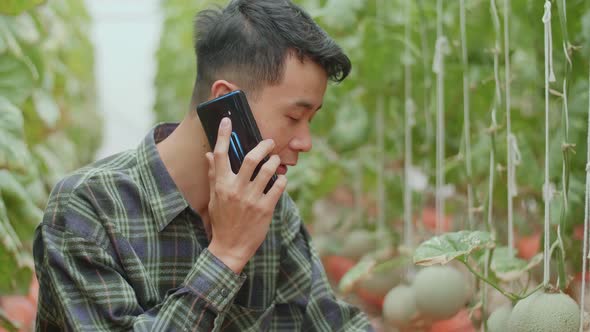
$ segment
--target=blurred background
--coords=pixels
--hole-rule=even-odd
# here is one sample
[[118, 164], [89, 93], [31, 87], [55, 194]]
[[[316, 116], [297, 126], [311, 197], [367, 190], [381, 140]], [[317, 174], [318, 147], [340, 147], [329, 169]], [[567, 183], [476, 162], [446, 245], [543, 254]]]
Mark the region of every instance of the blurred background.
[[[350, 56], [354, 68], [347, 81], [329, 86], [323, 109], [313, 121], [314, 147], [289, 174], [289, 193], [297, 203], [336, 290], [343, 297], [362, 306], [380, 327], [384, 294], [409, 276], [405, 258], [419, 243], [443, 232], [463, 230], [493, 230], [498, 245], [505, 245], [511, 237], [518, 256], [527, 261], [541, 251], [544, 215], [543, 186], [545, 179], [545, 97], [544, 1], [514, 0], [506, 12], [505, 0], [440, 1], [432, 0], [297, 0]], [[121, 150], [135, 148], [155, 122], [181, 121], [189, 105], [195, 70], [192, 23], [196, 11], [227, 1], [143, 0], [50, 0], [9, 0], [0, 2], [0, 295], [0, 321], [6, 329], [31, 329], [36, 301], [30, 241], [53, 185], [70, 171]], [[553, 195], [549, 219], [553, 236], [561, 232], [569, 281], [580, 280], [585, 202], [590, 42], [590, 2], [582, 0], [552, 1], [552, 61], [556, 80], [549, 85], [549, 178]], [[342, 276], [364, 256], [388, 250], [388, 261], [352, 290], [337, 287]], [[472, 328], [479, 323], [472, 312], [478, 301], [475, 294], [463, 319]], [[515, 194], [509, 205], [509, 182]], [[506, 139], [508, 124], [515, 139]], [[515, 224], [512, 232], [507, 227], [509, 218]], [[507, 95], [511, 117], [507, 118]]]

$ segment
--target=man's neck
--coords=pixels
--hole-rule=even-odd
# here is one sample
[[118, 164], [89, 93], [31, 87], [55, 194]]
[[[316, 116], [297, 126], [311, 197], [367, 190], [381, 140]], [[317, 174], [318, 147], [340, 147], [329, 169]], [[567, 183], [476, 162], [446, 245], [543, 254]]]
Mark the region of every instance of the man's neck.
[[210, 151], [209, 144], [203, 130], [197, 117], [193, 115], [187, 115], [172, 134], [161, 142], [157, 144], [157, 149], [164, 164], [171, 177], [184, 197], [193, 209], [200, 215], [206, 219], [209, 200], [208, 163], [205, 156], [206, 152]]

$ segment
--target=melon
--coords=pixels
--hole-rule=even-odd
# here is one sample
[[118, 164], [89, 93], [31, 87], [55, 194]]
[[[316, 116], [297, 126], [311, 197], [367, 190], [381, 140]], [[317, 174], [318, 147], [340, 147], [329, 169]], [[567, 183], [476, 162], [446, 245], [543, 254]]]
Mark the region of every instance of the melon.
[[508, 323], [508, 330], [512, 332], [578, 332], [580, 324], [580, 310], [578, 304], [570, 297], [562, 293], [558, 293], [552, 294], [548, 293], [538, 292], [518, 302], [515, 306], [510, 316]]
[[466, 303], [466, 294], [468, 291], [468, 283], [464, 276], [454, 268], [447, 266], [430, 266], [419, 271], [416, 275], [413, 285], [416, 297], [416, 304], [419, 311], [426, 317], [436, 320], [448, 319], [456, 314]]
[[500, 307], [493, 312], [487, 320], [487, 324], [488, 332], [504, 332], [508, 331], [508, 322], [512, 309], [510, 305], [506, 305]]
[[396, 327], [406, 327], [417, 314], [414, 290], [412, 287], [405, 285], [399, 285], [389, 291], [385, 297], [383, 307], [383, 315], [385, 322], [389, 325]]
[[350, 233], [343, 242], [341, 250], [339, 254], [342, 256], [355, 260], [359, 259], [366, 254], [375, 249], [376, 245], [376, 240], [374, 234], [366, 230], [360, 229], [359, 230], [355, 230]]

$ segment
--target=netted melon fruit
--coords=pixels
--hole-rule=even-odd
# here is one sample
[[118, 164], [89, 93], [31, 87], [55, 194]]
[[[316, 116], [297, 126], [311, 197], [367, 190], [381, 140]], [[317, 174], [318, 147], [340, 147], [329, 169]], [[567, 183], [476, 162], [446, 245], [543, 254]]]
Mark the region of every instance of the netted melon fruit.
[[468, 284], [463, 275], [459, 271], [448, 266], [431, 266], [423, 269], [418, 272], [414, 280], [413, 286], [416, 298], [416, 304], [419, 311], [429, 318], [436, 320], [448, 319], [457, 313], [466, 303], [466, 295]]
[[504, 332], [508, 331], [508, 322], [512, 309], [508, 304], [504, 306], [500, 307], [493, 312], [490, 316], [487, 321], [488, 332]]
[[383, 308], [383, 315], [385, 322], [389, 325], [396, 327], [403, 327], [408, 325], [417, 312], [414, 291], [412, 287], [405, 285], [399, 285], [389, 291], [385, 297]]
[[518, 302], [515, 306], [510, 316], [508, 323], [508, 331], [515, 332], [579, 332], [580, 309], [576, 302], [568, 296], [562, 293], [551, 294], [549, 293], [538, 292]]
[[339, 254], [342, 256], [352, 259], [357, 260], [366, 254], [375, 249], [376, 243], [374, 234], [366, 230], [358, 229], [360, 230], [355, 230], [350, 233], [343, 242], [341, 250]]

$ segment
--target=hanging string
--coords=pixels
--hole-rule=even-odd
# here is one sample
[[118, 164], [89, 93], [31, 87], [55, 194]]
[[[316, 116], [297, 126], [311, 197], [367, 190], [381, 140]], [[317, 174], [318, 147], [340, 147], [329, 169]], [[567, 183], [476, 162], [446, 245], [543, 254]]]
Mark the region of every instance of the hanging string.
[[[516, 166], [520, 165], [521, 161], [521, 155], [518, 146], [517, 140], [515, 135], [509, 133], [508, 140], [508, 149], [511, 162], [509, 166], [512, 170], [512, 172], [508, 172], [509, 176], [508, 181], [508, 195], [511, 197], [516, 197], [518, 193], [518, 189], [515, 177], [515, 172]], [[510, 210], [509, 213], [513, 213]]]
[[555, 82], [555, 76], [553, 72], [552, 55], [552, 42], [551, 19], [551, 2], [547, 0], [544, 6], [545, 11], [542, 20], [544, 24], [545, 80], [545, 176], [543, 188], [543, 195], [545, 207], [544, 212], [544, 273], [544, 277], [543, 284], [548, 286], [550, 275], [550, 206], [553, 195], [553, 191], [550, 186], [549, 179], [549, 114], [550, 107], [549, 102], [550, 91], [550, 82]]
[[466, 171], [468, 180], [467, 187], [468, 220], [469, 228], [473, 229], [475, 225], [474, 224], [473, 209], [474, 211], [472, 176], [472, 166], [471, 143], [470, 135], [471, 130], [470, 125], [470, 98], [469, 94], [468, 57], [467, 48], [466, 25], [466, 17], [464, 0], [460, 0], [460, 17], [462, 53], [463, 75], [463, 93], [464, 115], [464, 129], [465, 145]]
[[437, 77], [437, 119], [436, 142], [436, 228], [437, 234], [442, 233], [442, 228], [444, 213], [444, 199], [443, 195], [444, 177], [445, 132], [444, 119], [444, 56], [449, 53], [449, 44], [447, 39], [443, 34], [443, 27], [442, 23], [443, 11], [443, 0], [438, 0], [437, 5], [437, 38], [433, 63], [433, 71]]
[[[563, 82], [563, 101], [565, 121], [565, 142], [564, 147], [566, 149], [565, 144], [568, 144], [569, 140], [569, 112], [568, 108], [567, 85], [567, 74]], [[566, 156], [568, 152], [564, 150], [564, 156], [562, 164], [562, 187], [564, 208], [565, 208], [567, 212], [569, 198], [568, 189], [567, 168], [566, 160], [565, 156]]]
[[[378, 248], [383, 249], [388, 248], [390, 244], [388, 236], [383, 236], [388, 233], [385, 219], [385, 202], [386, 198], [385, 187], [385, 172], [384, 168], [385, 160], [385, 150], [384, 146], [385, 130], [385, 114], [384, 116], [386, 105], [385, 96], [381, 93], [377, 100], [377, 113], [375, 118], [376, 122], [377, 146], [378, 155], [377, 158], [377, 212], [378, 210], [377, 220]], [[375, 15], [379, 23], [382, 22], [383, 14], [388, 11], [384, 10], [386, 2], [383, 0], [376, 0], [377, 10]], [[385, 33], [384, 26], [382, 23], [377, 25], [377, 31], [379, 40], [383, 41]]]
[[404, 62], [405, 74], [405, 147], [404, 170], [404, 241], [407, 249], [412, 249], [414, 246], [413, 236], [414, 237], [412, 217], [412, 189], [410, 185], [409, 173], [412, 167], [413, 160], [412, 145], [412, 129], [415, 124], [415, 117], [414, 119], [415, 107], [412, 97], [412, 60], [409, 47], [411, 40], [411, 11], [412, 1], [406, 1], [405, 45]]
[[587, 157], [586, 172], [585, 195], [585, 205], [584, 228], [583, 246], [582, 265], [582, 279], [580, 301], [580, 308], [582, 308], [580, 315], [580, 332], [584, 324], [585, 293], [586, 285], [587, 262], [589, 257], [588, 246], [589, 239], [588, 238], [590, 210], [590, 71], [589, 69], [588, 90], [588, 105], [589, 103], [588, 116], [587, 141]]
[[506, 96], [505, 100], [507, 129], [506, 133], [507, 151], [507, 160], [508, 198], [508, 251], [510, 256], [513, 256], [514, 244], [513, 208], [513, 200], [515, 193], [509, 191], [512, 185], [511, 181], [515, 183], [515, 167], [510, 147], [510, 138], [512, 134], [511, 125], [511, 79], [510, 56], [510, 33], [509, 29], [511, 10], [510, 0], [504, 0], [504, 48], [505, 70], [505, 82]]
[[[492, 15], [492, 19], [496, 36], [493, 53], [494, 65], [495, 95], [491, 115], [490, 140], [489, 171], [488, 194], [487, 228], [494, 238], [496, 236], [493, 230], [493, 208], [494, 186], [495, 160], [495, 147], [494, 149], [495, 132], [498, 127], [496, 113], [497, 106], [501, 103], [501, 95], [499, 74], [500, 34], [500, 25], [495, 0], [490, 0], [490, 10]], [[483, 311], [485, 312], [487, 305], [488, 286], [485, 282], [483, 285], [483, 297], [482, 295]], [[487, 279], [489, 276], [489, 268], [490, 250], [487, 250], [485, 257], [484, 275]], [[482, 331], [485, 331], [486, 324], [482, 324]]]

